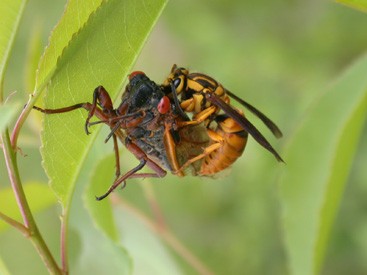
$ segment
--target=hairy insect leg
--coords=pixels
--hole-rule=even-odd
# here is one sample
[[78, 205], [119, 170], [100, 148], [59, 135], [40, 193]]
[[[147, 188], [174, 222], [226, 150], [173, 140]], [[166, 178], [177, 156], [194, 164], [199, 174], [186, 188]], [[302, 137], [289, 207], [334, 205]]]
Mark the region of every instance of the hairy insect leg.
[[[129, 140], [127, 139], [125, 144], [127, 149], [135, 155], [140, 162], [138, 165], [126, 173], [122, 176], [116, 179], [107, 191], [106, 193], [101, 196], [95, 198], [99, 201], [105, 198], [118, 187], [121, 183], [125, 182], [128, 178], [155, 177], [163, 177], [166, 175], [166, 171], [161, 168], [160, 166], [150, 159], [147, 156], [140, 148]], [[156, 173], [145, 173], [137, 174], [138, 171], [142, 169], [146, 165]]]

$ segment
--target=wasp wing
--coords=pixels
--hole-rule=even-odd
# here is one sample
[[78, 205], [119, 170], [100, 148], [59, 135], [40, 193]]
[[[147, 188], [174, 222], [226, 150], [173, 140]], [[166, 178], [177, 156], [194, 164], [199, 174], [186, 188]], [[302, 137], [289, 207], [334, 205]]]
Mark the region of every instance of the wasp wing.
[[278, 161], [284, 162], [280, 155], [276, 151], [266, 139], [257, 129], [253, 124], [229, 105], [213, 93], [206, 93], [205, 95], [207, 100], [221, 109], [229, 116], [232, 118], [247, 132], [262, 146], [266, 149], [273, 154]]
[[272, 121], [260, 111], [250, 104], [245, 101], [234, 94], [227, 90], [226, 91], [226, 92], [230, 97], [234, 99], [238, 102], [245, 107], [254, 114], [261, 120], [262, 120], [265, 125], [269, 128], [274, 135], [275, 137], [279, 138], [283, 135], [281, 131], [276, 124]]

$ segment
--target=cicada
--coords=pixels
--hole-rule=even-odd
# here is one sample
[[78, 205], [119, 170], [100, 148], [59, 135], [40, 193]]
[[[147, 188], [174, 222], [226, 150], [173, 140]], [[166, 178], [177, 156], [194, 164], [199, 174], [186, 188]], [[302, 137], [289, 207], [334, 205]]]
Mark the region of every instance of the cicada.
[[[117, 187], [122, 183], [126, 184], [126, 180], [132, 178], [164, 177], [167, 170], [179, 176], [183, 176], [190, 172], [195, 175], [200, 168], [202, 160], [195, 161], [188, 165], [187, 160], [203, 153], [204, 149], [209, 145], [209, 139], [206, 128], [203, 124], [190, 125], [181, 127], [182, 123], [189, 120], [180, 106], [165, 95], [161, 87], [151, 80], [142, 72], [138, 71], [129, 74], [129, 83], [126, 87], [118, 107], [114, 108], [111, 98], [103, 86], [99, 86], [94, 90], [92, 103], [86, 102], [56, 109], [45, 109], [34, 106], [35, 109], [46, 114], [60, 114], [82, 108], [89, 111], [84, 125], [86, 134], [89, 134], [89, 127], [101, 123], [107, 124], [111, 130], [105, 141], [113, 140], [116, 163], [116, 179], [104, 195], [96, 197], [99, 201], [106, 197]], [[122, 175], [120, 171], [118, 140], [122, 142], [129, 151], [139, 160], [139, 164]], [[154, 173], [142, 173], [138, 172], [147, 165]], [[92, 117], [97, 117], [98, 121], [91, 121]], [[185, 163], [185, 169], [181, 169]]]

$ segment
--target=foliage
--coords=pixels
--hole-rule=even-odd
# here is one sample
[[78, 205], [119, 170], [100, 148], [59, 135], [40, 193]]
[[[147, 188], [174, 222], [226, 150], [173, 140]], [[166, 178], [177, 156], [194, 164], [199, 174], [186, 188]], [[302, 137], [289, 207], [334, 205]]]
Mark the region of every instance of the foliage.
[[[172, 1], [168, 4], [151, 36], [147, 39], [167, 1], [120, 1], [116, 0], [82, 1], [70, 0], [61, 16], [64, 3], [60, 1], [31, 0], [24, 9], [25, 1], [2, 1], [0, 11], [7, 15], [2, 21], [0, 40], [0, 61], [1, 90], [0, 121], [5, 159], [0, 161], [0, 273], [22, 274], [27, 273], [45, 274], [47, 270], [36, 252], [16, 229], [29, 238], [26, 224], [11, 193], [11, 185], [6, 175], [19, 171], [31, 212], [37, 219], [29, 224], [41, 232], [30, 239], [41, 255], [55, 259], [60, 273], [68, 271], [77, 274], [119, 273], [157, 274], [204, 273], [257, 274], [345, 274], [352, 265], [355, 273], [366, 273], [367, 232], [364, 220], [367, 175], [364, 166], [367, 154], [365, 123], [367, 107], [367, 67], [365, 27], [367, 19], [365, 14], [334, 3], [315, 1], [292, 2], [238, 1]], [[227, 176], [216, 179], [167, 177], [160, 180], [131, 180], [123, 191], [116, 190], [109, 200], [96, 202], [93, 196], [103, 193], [113, 180], [114, 161], [111, 143], [103, 144], [108, 129], [93, 126], [91, 135], [87, 136], [84, 131], [86, 112], [82, 110], [58, 115], [44, 116], [25, 108], [14, 127], [13, 121], [28, 98], [26, 90], [32, 82], [36, 84], [28, 106], [33, 104], [56, 108], [91, 100], [93, 88], [102, 84], [117, 101], [127, 77], [137, 60], [136, 68], [144, 71], [158, 83], [162, 82], [173, 63], [212, 75], [233, 92], [260, 109], [282, 128], [284, 137], [281, 142], [271, 139], [272, 143], [281, 153], [287, 164], [279, 164], [251, 139], [245, 152]], [[137, 160], [122, 148], [122, 171], [131, 168]], [[362, 11], [366, 11], [366, 1], [338, 1]], [[50, 180], [49, 187], [41, 165], [38, 136], [42, 128], [42, 165]], [[248, 114], [249, 119], [267, 136], [271, 136], [256, 118]], [[37, 44], [45, 45], [47, 36], [50, 42], [40, 58]], [[67, 240], [60, 250], [59, 233]], [[13, 170], [5, 166], [5, 161], [16, 164]], [[39, 60], [38, 71], [34, 72], [35, 60]], [[24, 83], [18, 80], [23, 71]], [[16, 37], [18, 26], [24, 10], [24, 14]], [[50, 34], [58, 16], [59, 22]], [[47, 246], [51, 253], [42, 252]]]

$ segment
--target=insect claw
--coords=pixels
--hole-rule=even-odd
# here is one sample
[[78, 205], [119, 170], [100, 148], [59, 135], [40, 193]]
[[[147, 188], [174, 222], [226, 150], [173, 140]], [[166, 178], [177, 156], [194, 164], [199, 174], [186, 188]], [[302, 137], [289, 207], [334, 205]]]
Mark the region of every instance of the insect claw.
[[89, 129], [89, 125], [88, 121], [85, 125], [85, 131], [87, 135], [91, 134], [91, 132], [89, 132], [88, 127]]
[[103, 200], [105, 197], [104, 195], [99, 197], [97, 196], [95, 196], [96, 200], [99, 201]]
[[100, 201], [107, 197], [110, 193], [111, 192], [108, 192], [100, 196], [95, 196], [96, 200], [99, 201]]
[[114, 134], [112, 131], [107, 137], [104, 142], [107, 143]]
[[95, 195], [95, 199], [98, 201], [102, 200], [99, 198], [101, 197], [96, 196]]

